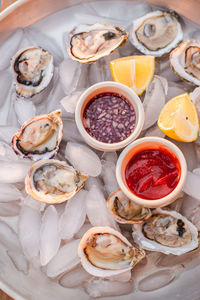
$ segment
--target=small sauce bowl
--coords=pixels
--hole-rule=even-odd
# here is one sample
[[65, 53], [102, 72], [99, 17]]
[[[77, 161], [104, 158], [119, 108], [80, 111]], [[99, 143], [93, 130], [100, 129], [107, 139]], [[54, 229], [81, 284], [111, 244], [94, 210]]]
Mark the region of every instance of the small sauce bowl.
[[[117, 162], [116, 169], [116, 177], [119, 185], [121, 189], [127, 197], [142, 206], [147, 207], [154, 208], [166, 206], [176, 200], [181, 192], [186, 178], [187, 172], [187, 166], [185, 158], [183, 154], [179, 148], [174, 144], [166, 139], [155, 137], [145, 137], [135, 141], [124, 149], [120, 155]], [[170, 193], [165, 196], [161, 198], [152, 200], [143, 198], [138, 196], [130, 190], [126, 180], [126, 169], [128, 164], [134, 156], [144, 150], [162, 150], [167, 152], [173, 156], [178, 162], [180, 167], [179, 172], [179, 180], [176, 186]]]
[[[120, 83], [110, 81], [106, 81], [95, 84], [84, 91], [79, 100], [77, 104], [75, 114], [75, 118], [76, 124], [80, 133], [83, 137], [86, 142], [92, 147], [99, 150], [104, 151], [115, 151], [125, 147], [136, 139], [140, 133], [143, 127], [144, 123], [144, 111], [143, 106], [140, 99], [134, 91], [128, 87]], [[110, 143], [102, 142], [96, 139], [89, 134], [86, 129], [83, 122], [85, 109], [90, 101], [100, 94], [104, 93], [117, 94], [122, 97], [125, 98], [130, 105], [133, 106], [135, 113], [135, 126], [133, 130], [130, 135], [123, 140], [118, 142]]]

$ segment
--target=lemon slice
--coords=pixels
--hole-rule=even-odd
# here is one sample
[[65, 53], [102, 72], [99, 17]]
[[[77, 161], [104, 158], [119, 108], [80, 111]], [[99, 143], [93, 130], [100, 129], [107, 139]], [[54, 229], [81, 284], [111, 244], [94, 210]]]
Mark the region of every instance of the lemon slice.
[[142, 56], [132, 56], [116, 59], [110, 62], [110, 67], [112, 76], [114, 81], [122, 83], [135, 90], [135, 91], [139, 96], [145, 90], [151, 81], [154, 74], [155, 66], [155, 57], [153, 56], [144, 56], [140, 55]]
[[159, 128], [168, 136], [176, 140], [186, 142], [192, 142], [198, 138], [199, 128], [199, 120], [197, 112], [195, 106], [187, 93], [175, 97], [166, 103], [162, 109], [159, 116], [158, 123]]

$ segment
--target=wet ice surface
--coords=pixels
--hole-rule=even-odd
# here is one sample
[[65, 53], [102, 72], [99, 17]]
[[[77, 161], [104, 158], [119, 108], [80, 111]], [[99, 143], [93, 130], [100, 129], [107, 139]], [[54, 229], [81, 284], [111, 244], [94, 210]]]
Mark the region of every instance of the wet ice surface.
[[144, 125], [143, 130], [147, 129], [151, 126], [157, 122], [159, 114], [166, 101], [166, 96], [168, 88], [167, 80], [166, 79], [159, 76], [154, 76], [153, 80], [147, 88], [143, 104], [145, 113], [145, 121]]
[[88, 281], [84, 286], [85, 290], [86, 290], [90, 297], [98, 298], [103, 297], [115, 296], [126, 295], [132, 292], [134, 287], [132, 282], [124, 282], [112, 281], [112, 282], [108, 280], [100, 278], [96, 279], [93, 279]]
[[76, 239], [71, 241], [70, 241], [65, 245], [61, 247], [55, 257], [51, 260], [47, 266], [46, 270], [47, 276], [52, 277], [52, 278], [57, 276], [72, 269], [80, 263], [80, 259], [77, 252], [78, 246], [80, 242], [80, 239]]
[[50, 205], [45, 211], [42, 218], [42, 222], [40, 232], [40, 258], [41, 264], [42, 266], [47, 264], [57, 253], [60, 245], [61, 240], [59, 234], [59, 220], [57, 212], [54, 206]]
[[101, 190], [95, 185], [93, 185], [90, 190], [87, 196], [86, 205], [86, 212], [90, 222], [93, 226], [108, 226], [113, 227], [113, 228], [118, 230], [118, 227], [112, 216], [108, 210], [107, 208], [105, 199], [103, 194]]
[[65, 274], [59, 279], [59, 284], [64, 287], [69, 288], [79, 287], [81, 285], [86, 281], [91, 278], [91, 275], [87, 272], [84, 269], [81, 265], [76, 268], [72, 270], [72, 271]]
[[18, 98], [14, 103], [14, 107], [17, 117], [20, 127], [24, 122], [30, 119], [36, 115], [36, 110], [35, 106], [32, 101], [26, 99], [26, 100]]
[[23, 249], [23, 251], [27, 258], [31, 259], [32, 258], [38, 255], [38, 254], [40, 247], [40, 237], [41, 219], [41, 215], [39, 211], [32, 208], [28, 206], [24, 205], [21, 210], [19, 217], [18, 224], [18, 232], [21, 245]]
[[[0, 221], [0, 241], [12, 263], [18, 271], [28, 274], [32, 264], [45, 265], [42, 269], [47, 276], [66, 288], [74, 288], [82, 286], [88, 295], [94, 298], [125, 295], [139, 290], [147, 297], [150, 291], [162, 291], [164, 287], [177, 279], [181, 272], [191, 269], [200, 264], [199, 249], [178, 257], [171, 255], [167, 256], [159, 253], [147, 254], [146, 258], [130, 272], [107, 279], [92, 278], [81, 266], [77, 251], [80, 240], [86, 231], [93, 226], [110, 226], [121, 231], [133, 243], [130, 227], [119, 227], [113, 219], [107, 209], [106, 200], [110, 193], [118, 188], [115, 173], [115, 166], [119, 153], [100, 153], [86, 145], [76, 126], [74, 115], [76, 105], [82, 92], [90, 85], [105, 80], [112, 80], [109, 67], [110, 61], [121, 56], [136, 55], [140, 54], [128, 41], [125, 46], [121, 47], [110, 55], [90, 65], [82, 65], [70, 59], [65, 51], [63, 41], [63, 33], [69, 32], [73, 26], [79, 23], [93, 23], [99, 21], [124, 27], [129, 30], [132, 20], [150, 11], [151, 7], [145, 3], [118, 2], [115, 6], [112, 1], [106, 1], [106, 7], [101, 2], [82, 4], [81, 9], [70, 12], [66, 23], [66, 15], [58, 12], [56, 20], [49, 17], [50, 21], [46, 23], [45, 19], [25, 30], [17, 29], [5, 42], [0, 45], [0, 182], [0, 217], [9, 222]], [[59, 108], [63, 111], [63, 141], [57, 157], [62, 160], [67, 160], [78, 170], [90, 176], [86, 183], [84, 188], [65, 204], [54, 205], [50, 206], [38, 201], [27, 195], [24, 189], [24, 179], [32, 163], [26, 160], [19, 160], [10, 146], [13, 136], [24, 122], [35, 115], [49, 112]], [[11, 81], [10, 59], [19, 48], [35, 45], [48, 49], [54, 56], [55, 73], [51, 87], [47, 90], [42, 103], [36, 103], [31, 100], [17, 99]], [[155, 76], [146, 93], [142, 95], [145, 110], [146, 118], [143, 136], [154, 136], [165, 137], [156, 124], [160, 110], [166, 101], [182, 93], [189, 92], [200, 114], [200, 90], [182, 82], [172, 71], [167, 58], [156, 61], [157, 74], [168, 80], [168, 92], [166, 80]], [[173, 142], [183, 151], [187, 162], [189, 171], [184, 189], [185, 194], [169, 207], [184, 214], [200, 231], [200, 195], [199, 191], [200, 173], [200, 142], [190, 143]], [[185, 32], [185, 37], [199, 37], [199, 31], [193, 28]], [[18, 226], [15, 232], [8, 224], [18, 214]]]
[[[80, 229], [84, 223], [85, 222], [86, 214], [86, 203], [87, 193], [85, 190], [81, 190], [72, 198], [67, 201], [64, 213], [61, 215], [60, 220], [60, 234], [61, 238], [66, 239], [71, 239]], [[73, 217], [76, 216], [75, 218]]]
[[93, 176], [95, 177], [99, 175], [100, 175], [102, 167], [101, 162], [99, 158], [95, 152], [91, 150], [88, 146], [76, 143], [68, 142], [65, 152], [65, 158], [73, 165], [75, 169], [79, 171], [85, 175]]

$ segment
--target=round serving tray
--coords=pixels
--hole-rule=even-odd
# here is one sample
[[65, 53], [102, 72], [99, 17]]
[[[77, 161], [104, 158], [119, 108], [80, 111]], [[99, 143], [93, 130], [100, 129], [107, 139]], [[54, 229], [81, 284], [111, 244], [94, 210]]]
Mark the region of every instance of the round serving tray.
[[[54, 299], [64, 300], [73, 298], [83, 300], [89, 299], [89, 296], [80, 289], [71, 289], [63, 288], [55, 282], [49, 279], [40, 271], [39, 266], [31, 266], [29, 274], [26, 275], [16, 270], [6, 253], [4, 247], [0, 245], [0, 288], [16, 300], [56, 300]], [[54, 13], [59, 13], [60, 18], [64, 18], [64, 14], [69, 14], [69, 11], [78, 10], [80, 11], [85, 2], [90, 2], [92, 1], [74, 0], [19, 0], [0, 13], [0, 41], [3, 41], [12, 31], [18, 27], [26, 27], [43, 19], [40, 23], [44, 31], [48, 29], [44, 18], [52, 14], [51, 21], [50, 30], [57, 25], [56, 20], [59, 16]], [[138, 291], [128, 295], [119, 297], [109, 298], [110, 299], [142, 300], [148, 298], [148, 300], [167, 300], [171, 299], [192, 300], [200, 300], [200, 294], [199, 280], [200, 276], [200, 267], [186, 271], [176, 280], [161, 289], [146, 293]], [[163, 1], [152, 0], [157, 5], [162, 4], [167, 2], [167, 6], [177, 11], [186, 17], [200, 24], [199, 14], [200, 8], [200, 1], [186, 1], [173, 0]], [[16, 218], [10, 218], [9, 225], [16, 229]], [[99, 1], [106, 9], [107, 3], [112, 1]], [[113, 1], [113, 5], [117, 5], [118, 1]], [[73, 8], [68, 8], [77, 5], [79, 5]], [[8, 218], [4, 219], [8, 222]], [[66, 17], [66, 23], [68, 21]]]

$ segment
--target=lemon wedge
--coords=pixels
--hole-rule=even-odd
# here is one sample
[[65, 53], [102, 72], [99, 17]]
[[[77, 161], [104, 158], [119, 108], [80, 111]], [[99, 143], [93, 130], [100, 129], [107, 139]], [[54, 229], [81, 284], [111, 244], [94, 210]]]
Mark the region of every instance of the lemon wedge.
[[155, 66], [155, 57], [153, 56], [148, 56], [143, 55], [139, 56], [132, 56], [116, 59], [110, 62], [110, 67], [112, 76], [114, 81], [122, 83], [135, 90], [135, 91], [139, 96], [145, 90], [151, 81], [154, 74]]
[[166, 103], [162, 109], [159, 116], [158, 123], [159, 128], [168, 136], [176, 140], [186, 142], [190, 142], [194, 141], [198, 138], [199, 130], [199, 120], [197, 112], [195, 106], [187, 93], [185, 93], [175, 97]]

